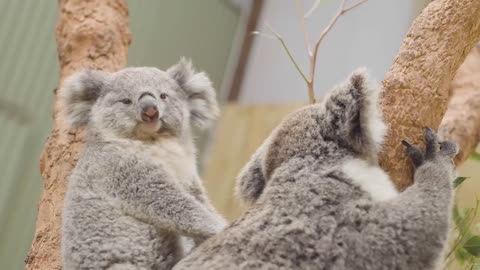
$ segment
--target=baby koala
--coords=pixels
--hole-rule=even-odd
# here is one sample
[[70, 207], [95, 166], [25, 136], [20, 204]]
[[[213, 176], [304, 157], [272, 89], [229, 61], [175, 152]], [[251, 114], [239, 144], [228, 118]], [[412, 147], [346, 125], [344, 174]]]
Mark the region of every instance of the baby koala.
[[198, 244], [223, 229], [226, 223], [210, 204], [196, 168], [196, 152], [192, 137], [192, 126], [205, 127], [218, 116], [218, 107], [214, 90], [206, 74], [195, 72], [190, 62], [183, 59], [177, 64], [165, 71], [150, 67], [128, 68], [112, 73], [93, 70], [88, 70], [77, 73], [67, 80], [61, 92], [61, 112], [66, 121], [73, 127], [87, 126], [86, 144], [76, 166], [68, 180], [63, 216], [61, 250], [64, 269], [170, 269], [187, 251], [187, 243], [191, 240]]
[[391, 270], [433, 269], [438, 261], [447, 242], [452, 201], [452, 182], [454, 178], [454, 167], [451, 159], [456, 155], [456, 146], [450, 142], [439, 143], [433, 130], [425, 129], [426, 154], [406, 141], [407, 151], [415, 166], [414, 185], [401, 193], [396, 190], [386, 173], [378, 166], [377, 157], [386, 130], [378, 106], [378, 96], [380, 88], [370, 81], [364, 71], [357, 71], [345, 82], [335, 88], [321, 103], [305, 107], [289, 115], [273, 132], [252, 157], [237, 179], [239, 195], [251, 205], [245, 214], [223, 231], [209, 239], [180, 261], [173, 269], [195, 269], [202, 270], [225, 269], [309, 269], [346, 270], [350, 269]]

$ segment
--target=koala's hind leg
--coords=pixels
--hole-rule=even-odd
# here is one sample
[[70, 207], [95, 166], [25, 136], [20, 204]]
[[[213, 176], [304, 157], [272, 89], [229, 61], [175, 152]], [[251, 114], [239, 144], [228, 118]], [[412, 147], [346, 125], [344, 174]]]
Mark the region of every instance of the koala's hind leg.
[[452, 159], [457, 151], [456, 145], [450, 142], [439, 142], [435, 133], [432, 129], [425, 129], [424, 137], [426, 145], [425, 154], [417, 147], [405, 141], [401, 142], [407, 147], [407, 153], [415, 167], [414, 184], [395, 198], [381, 202], [377, 202], [371, 205], [367, 216], [358, 220], [359, 232], [352, 244], [350, 267], [356, 265], [364, 269], [434, 269], [436, 263], [441, 256], [447, 242], [453, 194], [452, 183], [454, 179], [454, 166]]

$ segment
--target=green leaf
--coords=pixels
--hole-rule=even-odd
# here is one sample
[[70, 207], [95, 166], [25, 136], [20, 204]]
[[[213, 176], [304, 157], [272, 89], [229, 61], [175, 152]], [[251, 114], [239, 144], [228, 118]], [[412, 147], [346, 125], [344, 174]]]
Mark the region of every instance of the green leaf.
[[471, 255], [464, 249], [460, 247], [455, 250], [455, 257], [457, 261], [460, 265], [464, 265], [465, 261], [466, 261], [473, 255]]
[[453, 185], [453, 187], [456, 188], [461, 184], [467, 179], [470, 177], [458, 177], [454, 180]]
[[474, 267], [471, 269], [476, 270], [480, 270], [480, 264], [476, 264], [472, 266]]
[[480, 256], [480, 237], [476, 235], [474, 236], [473, 236], [464, 243], [463, 248], [467, 251], [472, 255], [478, 257]]
[[480, 161], [480, 153], [476, 152], [473, 152], [473, 154], [471, 156], [472, 159], [475, 160]]

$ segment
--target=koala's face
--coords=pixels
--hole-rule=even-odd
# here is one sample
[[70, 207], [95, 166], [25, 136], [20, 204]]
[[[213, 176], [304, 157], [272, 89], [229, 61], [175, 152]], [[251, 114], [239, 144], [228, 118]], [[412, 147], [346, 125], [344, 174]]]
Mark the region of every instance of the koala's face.
[[67, 118], [75, 127], [87, 124], [96, 131], [106, 135], [125, 138], [146, 139], [154, 139], [160, 136], [179, 136], [190, 128], [191, 123], [202, 127], [215, 118], [218, 113], [218, 108], [215, 98], [215, 94], [210, 81], [204, 73], [195, 73], [190, 63], [183, 60], [178, 64], [166, 71], [150, 67], [134, 68], [129, 68], [113, 73], [108, 73], [97, 71], [84, 71], [73, 76], [62, 90], [62, 94]]
[[125, 137], [133, 137], [140, 138], [161, 135], [169, 135], [178, 136], [184, 130], [190, 126], [188, 96], [173, 78], [166, 73], [155, 68], [128, 68], [112, 75], [111, 79], [105, 86], [106, 90], [104, 95], [100, 97], [93, 107], [91, 112], [93, 125], [100, 128], [101, 130]]

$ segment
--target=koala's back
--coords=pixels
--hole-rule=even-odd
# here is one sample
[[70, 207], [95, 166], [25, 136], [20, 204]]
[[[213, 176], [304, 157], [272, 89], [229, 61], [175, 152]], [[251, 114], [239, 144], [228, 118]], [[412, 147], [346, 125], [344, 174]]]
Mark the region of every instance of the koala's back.
[[[315, 164], [305, 164], [304, 168], [299, 168], [289, 162], [276, 171], [261, 197], [244, 215], [229, 227], [210, 239], [179, 262], [173, 269], [333, 269], [431, 269], [427, 267], [434, 261], [421, 261], [422, 257], [435, 258], [424, 252], [436, 253], [435, 249], [429, 250], [416, 247], [416, 243], [399, 233], [404, 225], [395, 220], [388, 220], [385, 213], [373, 211], [375, 202], [369, 193], [351, 179], [340, 169], [315, 169]], [[410, 254], [413, 249], [417, 253], [414, 260], [405, 260], [405, 254]], [[406, 223], [405, 228], [416, 229]], [[437, 241], [435, 238], [428, 241]]]
[[103, 269], [117, 265], [124, 267], [130, 265], [136, 269], [170, 269], [183, 254], [183, 248], [178, 235], [157, 229], [152, 225], [128, 215], [122, 209], [119, 202], [106, 192], [104, 184], [107, 177], [113, 176], [111, 162], [118, 162], [115, 154], [99, 147], [87, 146], [78, 163], [68, 180], [68, 187], [65, 199], [65, 207], [63, 215], [62, 234], [62, 248], [64, 269]]
[[333, 171], [330, 175], [311, 173], [309, 168], [295, 172], [295, 167], [286, 165], [283, 173], [281, 168], [256, 205], [226, 230], [208, 240], [199, 249], [195, 250], [186, 258], [181, 261], [174, 269], [333, 269], [336, 260], [345, 260], [349, 248], [338, 246], [337, 242], [345, 227], [355, 226], [356, 217], [362, 215], [355, 210], [357, 201], [364, 201], [368, 203], [369, 197], [360, 187], [351, 184], [348, 180], [340, 181]]

